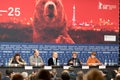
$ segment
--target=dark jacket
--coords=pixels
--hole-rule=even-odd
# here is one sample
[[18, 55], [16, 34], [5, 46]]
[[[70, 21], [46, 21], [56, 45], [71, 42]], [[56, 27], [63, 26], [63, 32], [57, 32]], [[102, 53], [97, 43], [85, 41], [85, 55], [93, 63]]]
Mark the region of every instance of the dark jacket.
[[74, 65], [70, 63], [71, 61], [73, 62], [76, 61], [74, 62], [78, 64], [75, 66], [81, 66], [82, 65], [79, 59], [77, 58], [71, 58], [68, 62], [67, 64], [70, 65]]
[[49, 58], [48, 62], [48, 66], [55, 65], [57, 65], [57, 58], [56, 60], [56, 64], [54, 64], [52, 56], [51, 58]]
[[5, 76], [5, 77], [2, 78], [2, 80], [10, 80], [10, 78], [9, 78]]

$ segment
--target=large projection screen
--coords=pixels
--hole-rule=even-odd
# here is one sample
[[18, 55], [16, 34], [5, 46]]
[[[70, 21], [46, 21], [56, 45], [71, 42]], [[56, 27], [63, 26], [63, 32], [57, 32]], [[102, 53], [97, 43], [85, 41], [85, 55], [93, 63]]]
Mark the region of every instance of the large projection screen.
[[[19, 52], [25, 60], [29, 63], [28, 59], [30, 55], [32, 55], [34, 49], [39, 49], [42, 57], [43, 57], [46, 64], [47, 66], [47, 61], [53, 51], [57, 51], [61, 60], [61, 64], [63, 64], [67, 62], [67, 60], [72, 56], [67, 54], [71, 54], [72, 51], [77, 51], [79, 54], [78, 58], [79, 57], [83, 63], [85, 63], [87, 59], [87, 58], [92, 51], [96, 51], [100, 60], [104, 63], [105, 59], [109, 60], [110, 59], [113, 64], [118, 64], [119, 44], [119, 0], [91, 0], [93, 1], [87, 0], [34, 0], [4, 0], [0, 0], [0, 58], [1, 63], [0, 65], [4, 65], [4, 61], [8, 61], [10, 57], [11, 57], [17, 52]], [[67, 57], [65, 56], [70, 56], [66, 58], [68, 59], [62, 60], [62, 57]], [[106, 55], [103, 58], [102, 55]]]

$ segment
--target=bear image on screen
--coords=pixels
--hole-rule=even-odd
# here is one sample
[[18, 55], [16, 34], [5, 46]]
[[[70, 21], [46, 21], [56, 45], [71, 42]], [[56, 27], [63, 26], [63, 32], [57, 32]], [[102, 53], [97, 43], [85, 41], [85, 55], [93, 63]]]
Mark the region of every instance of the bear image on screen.
[[[113, 1], [107, 0], [94, 0], [91, 2], [88, 0], [37, 0], [23, 0], [14, 0], [16, 1], [8, 0], [0, 0], [1, 5], [0, 6], [0, 42], [15, 42], [20, 43], [18, 42], [26, 43], [30, 43], [57, 44], [118, 44], [119, 40], [119, 0], [111, 0]], [[113, 41], [108, 40], [108, 41], [105, 40], [106, 35], [110, 37], [112, 36], [116, 39]]]
[[66, 17], [64, 10], [63, 5], [61, 1], [62, 0], [37, 0], [36, 3], [34, 14], [33, 23], [33, 42], [49, 43], [70, 43], [70, 44], [74, 43], [74, 42], [70, 36], [69, 35], [67, 31], [67, 24], [66, 26], [67, 22]]

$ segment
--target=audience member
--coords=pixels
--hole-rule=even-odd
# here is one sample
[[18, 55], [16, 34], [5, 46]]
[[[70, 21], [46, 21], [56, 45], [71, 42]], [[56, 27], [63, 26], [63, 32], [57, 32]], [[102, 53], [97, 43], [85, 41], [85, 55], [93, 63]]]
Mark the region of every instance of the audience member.
[[81, 71], [77, 72], [77, 75], [76, 80], [83, 80], [84, 73], [82, 72], [84, 71]]
[[68, 72], [64, 71], [61, 73], [61, 76], [62, 80], [70, 80], [70, 76], [69, 76]]
[[37, 74], [36, 79], [39, 80], [51, 80], [51, 76], [49, 71], [44, 69], [41, 69]]
[[1, 79], [3, 80], [11, 80], [12, 74], [13, 74], [13, 70], [9, 69], [8, 69], [5, 71], [6, 75], [6, 76]]
[[96, 69], [92, 69], [90, 70], [85, 74], [84, 79], [85, 80], [105, 80], [104, 76], [101, 74], [100, 70]]
[[36, 74], [33, 74], [33, 73], [29, 75], [28, 80], [36, 80]]
[[26, 72], [22, 72], [21, 75], [23, 76], [24, 80], [28, 80], [28, 73]]
[[76, 76], [78, 75], [74, 72], [74, 67], [69, 67], [69, 72], [68, 72], [71, 80], [76, 80]]
[[52, 79], [53, 80], [55, 80], [57, 77], [57, 73], [56, 69], [52, 69], [50, 72]]
[[72, 58], [68, 61], [68, 65], [79, 66], [83, 65], [82, 64], [82, 63], [79, 59], [78, 57], [77, 59], [77, 52], [72, 52]]
[[118, 74], [119, 76], [120, 74], [120, 68], [119, 66], [117, 70], [113, 70], [112, 73], [112, 78], [110, 79], [114, 80]]
[[120, 75], [120, 67], [118, 67], [118, 70], [114, 70], [114, 72], [117, 74], [115, 75]]
[[57, 52], [53, 52], [52, 55], [51, 59], [50, 57], [48, 61], [48, 66], [54, 65], [58, 65], [57, 64], [58, 53]]
[[11, 80], [24, 80], [23, 76], [21, 74], [17, 73], [15, 74], [14, 74]]
[[13, 58], [10, 59], [9, 64], [11, 66], [21, 66], [26, 65], [26, 63], [21, 57], [19, 53], [16, 53]]
[[102, 65], [102, 64], [96, 57], [96, 52], [92, 52], [86, 63], [88, 66], [95, 66]]
[[34, 51], [34, 55], [30, 56], [29, 61], [30, 61], [30, 65], [35, 66], [43, 66], [44, 64], [43, 60], [42, 59], [39, 55], [39, 50], [35, 49]]

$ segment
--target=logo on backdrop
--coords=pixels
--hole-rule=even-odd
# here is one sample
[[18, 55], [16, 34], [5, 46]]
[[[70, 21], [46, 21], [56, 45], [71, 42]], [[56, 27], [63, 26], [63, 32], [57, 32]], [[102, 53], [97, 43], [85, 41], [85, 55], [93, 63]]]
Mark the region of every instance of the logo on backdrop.
[[98, 7], [98, 9], [103, 10], [111, 10], [116, 9], [117, 6], [113, 4], [105, 4], [101, 2], [99, 2]]

